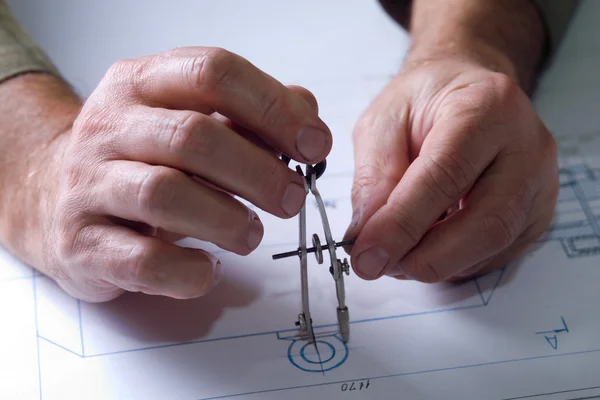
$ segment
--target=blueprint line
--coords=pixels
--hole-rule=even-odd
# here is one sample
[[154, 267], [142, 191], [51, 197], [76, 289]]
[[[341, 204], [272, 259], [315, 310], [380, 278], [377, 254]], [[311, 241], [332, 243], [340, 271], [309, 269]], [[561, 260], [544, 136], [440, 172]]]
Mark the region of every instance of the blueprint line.
[[38, 316], [37, 297], [37, 287], [35, 273], [33, 273], [32, 278], [32, 286], [34, 306], [34, 313], [36, 336], [35, 340], [36, 344], [38, 375], [39, 397], [40, 400], [42, 399], [42, 388], [41, 365], [40, 353], [39, 336]]
[[[370, 322], [374, 322], [409, 317], [433, 314], [462, 310], [484, 307], [486, 305], [482, 303], [468, 306], [463, 306], [451, 308], [433, 310], [429, 311], [397, 315], [382, 317], [351, 321], [350, 324], [358, 324]], [[315, 329], [333, 327], [337, 327], [337, 324], [328, 324], [324, 325], [315, 325]], [[297, 330], [292, 328], [279, 331], [277, 333], [293, 332]]]
[[584, 226], [588, 224], [588, 220], [582, 220], [578, 221], [567, 223], [554, 224], [549, 226], [547, 230], [547, 231], [551, 231], [560, 229], [564, 229], [575, 228]]
[[572, 187], [580, 203], [582, 209], [588, 220], [591, 225], [594, 232], [597, 236], [600, 236], [600, 227], [595, 217], [594, 213], [590, 207], [583, 190], [579, 182], [576, 182]]
[[568, 356], [580, 355], [600, 352], [600, 349], [589, 350], [569, 353], [529, 357], [518, 359], [505, 360], [452, 367], [442, 368], [412, 372], [360, 378], [332, 382], [294, 386], [285, 388], [272, 389], [222, 396], [202, 398], [196, 400], [212, 400], [225, 399], [251, 395], [307, 388], [328, 386], [332, 385], [336, 385], [348, 382], [351, 380], [377, 380], [389, 378], [415, 375], [464, 369], [495, 365], [507, 364], [511, 363]]
[[[318, 341], [317, 343], [315, 339], [315, 344], [314, 342], [316, 352], [319, 360], [319, 363], [321, 367], [321, 372], [324, 377], [325, 375], [325, 371], [323, 366], [323, 362], [321, 357], [320, 352], [318, 348]], [[335, 356], [335, 350], [334, 348], [333, 353]], [[314, 336], [313, 337], [314, 339]]]
[[481, 289], [478, 283], [477, 279], [475, 279], [474, 282], [479, 293], [480, 299], [481, 297], [482, 304], [486, 305], [486, 303]]
[[253, 337], [271, 335], [276, 335], [278, 331], [272, 331], [270, 332], [265, 332], [255, 333], [243, 335], [224, 337], [206, 339], [194, 341], [175, 343], [153, 346], [111, 352], [87, 355], [83, 358], [89, 358], [105, 356], [122, 354], [148, 350], [182, 346], [196, 344], [229, 340], [239, 339]]
[[81, 305], [81, 301], [77, 300], [78, 315], [79, 323], [80, 338], [81, 344], [81, 356], [85, 358], [84, 342], [83, 335], [82, 320]]
[[563, 324], [563, 328], [561, 329], [557, 329], [545, 331], [536, 332], [536, 334], [541, 334], [556, 333], [560, 333], [565, 332], [569, 333], [569, 330], [565, 320], [563, 316], [561, 316], [561, 323]]
[[[47, 338], [40, 336], [38, 337], [63, 349], [81, 357], [88, 358], [122, 354], [147, 350], [175, 347], [196, 344], [220, 341], [270, 335], [275, 335], [279, 336], [280, 333], [297, 331], [294, 328], [282, 330], [253, 333], [249, 334], [233, 336], [214, 338], [187, 342], [175, 343], [131, 349], [97, 354], [81, 355], [69, 350]], [[349, 323], [356, 324], [409, 317], [447, 312], [470, 309], [484, 307], [483, 303], [474, 305], [428, 311], [423, 312], [397, 315], [368, 319], [353, 321]], [[329, 324], [325, 325], [316, 325], [315, 328], [320, 328], [338, 326], [335, 324]]]
[[[484, 304], [474, 304], [476, 305], [465, 306], [443, 309], [434, 310], [417, 313], [406, 314], [384, 317], [373, 318], [369, 319], [357, 320], [350, 323], [352, 324], [357, 324], [369, 322], [373, 322], [394, 319], [409, 317], [420, 315], [425, 315], [446, 312], [469, 309], [478, 308], [485, 306]], [[326, 325], [320, 327], [334, 326], [332, 325]]]
[[[397, 319], [416, 316], [434, 314], [438, 313], [469, 309], [478, 308], [485, 306], [484, 304], [474, 304], [476, 305], [463, 306], [451, 308], [434, 310], [414, 313], [404, 314], [382, 317], [351, 321], [350, 324], [359, 324], [369, 322], [374, 322], [392, 319]], [[315, 329], [324, 328], [337, 327], [337, 324], [328, 324], [324, 325], [315, 325]], [[298, 330], [292, 328], [278, 331], [278, 333], [292, 332]]]
[[43, 340], [55, 346], [72, 354], [80, 358], [84, 358], [85, 357], [80, 354], [76, 353], [76, 352], [69, 349], [47, 338], [42, 336], [38, 336], [38, 338]]
[[484, 302], [484, 305], [487, 306], [491, 300], [497, 288], [502, 280], [503, 277], [505, 272], [505, 268], [504, 267], [501, 271], [500, 275], [494, 285], [488, 298], [486, 302]]
[[[564, 394], [577, 392], [581, 391], [588, 390], [600, 389], [600, 386], [597, 386], [593, 387], [589, 387], [585, 388], [568, 390], [553, 392], [544, 393], [540, 394], [524, 396], [520, 397], [515, 397], [503, 399], [504, 400], [519, 400], [532, 398], [545, 396], [557, 394]], [[596, 395], [595, 397], [591, 397], [579, 398], [582, 399], [586, 399], [598, 397]]]

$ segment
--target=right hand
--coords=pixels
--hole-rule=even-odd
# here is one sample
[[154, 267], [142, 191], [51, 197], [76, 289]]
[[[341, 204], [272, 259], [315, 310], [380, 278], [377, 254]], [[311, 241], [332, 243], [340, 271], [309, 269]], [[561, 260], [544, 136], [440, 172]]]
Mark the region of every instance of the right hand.
[[213, 243], [223, 249], [246, 256], [259, 245], [263, 235], [263, 227], [257, 215], [232, 196], [237, 195], [276, 217], [287, 218], [297, 215], [307, 198], [301, 177], [278, 158], [280, 152], [300, 163], [318, 163], [326, 157], [332, 146], [332, 136], [327, 126], [318, 117], [316, 100], [305, 88], [287, 88], [239, 56], [218, 48], [180, 48], [160, 55], [118, 62], [112, 67], [84, 105], [73, 126], [58, 175], [57, 191], [50, 214], [53, 218], [45, 245], [47, 271], [69, 294], [87, 301], [108, 301], [129, 290], [177, 298], [199, 297], [209, 292], [222, 274], [218, 260], [206, 251], [178, 247], [166, 237], [189, 237]]

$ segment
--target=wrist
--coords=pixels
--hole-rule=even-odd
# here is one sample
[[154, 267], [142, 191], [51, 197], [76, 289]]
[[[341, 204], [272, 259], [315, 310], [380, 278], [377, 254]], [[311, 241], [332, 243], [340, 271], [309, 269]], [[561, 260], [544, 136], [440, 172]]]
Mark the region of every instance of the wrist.
[[4, 151], [0, 157], [0, 244], [24, 262], [39, 269], [43, 267], [45, 257], [42, 250], [48, 234], [47, 228], [51, 218], [62, 155], [69, 138], [70, 127], [79, 110], [79, 101], [62, 82], [55, 78], [39, 74], [15, 78], [0, 85], [0, 99], [11, 99], [6, 108], [0, 112], [0, 146]]
[[404, 61], [403, 69], [408, 70], [436, 62], [451, 62], [468, 64], [494, 72], [502, 73], [519, 83], [519, 77], [518, 68], [506, 54], [485, 42], [474, 39], [453, 37], [453, 39], [438, 43], [420, 43], [413, 46], [408, 53]]
[[460, 60], [473, 63], [493, 71], [502, 73], [512, 78], [528, 93], [533, 89], [542, 58], [545, 38], [543, 23], [537, 10], [531, 1], [515, 0], [412, 0], [412, 13], [410, 23], [410, 32], [413, 44], [406, 61], [410, 66], [427, 61], [446, 59]]
[[48, 236], [49, 228], [55, 204], [55, 195], [62, 155], [61, 143], [64, 142], [61, 135], [46, 146], [32, 149], [28, 156], [29, 160], [19, 163], [13, 163], [9, 179], [3, 177], [4, 193], [0, 197], [0, 243], [18, 258], [27, 264], [41, 270], [44, 266], [44, 258], [43, 249]]

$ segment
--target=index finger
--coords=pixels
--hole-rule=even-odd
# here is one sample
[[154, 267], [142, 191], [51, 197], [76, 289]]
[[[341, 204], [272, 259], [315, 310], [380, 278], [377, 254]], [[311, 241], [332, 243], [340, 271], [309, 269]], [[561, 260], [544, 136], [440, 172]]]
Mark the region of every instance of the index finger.
[[189, 47], [172, 50], [163, 54], [118, 63], [112, 76], [129, 88], [129, 92], [142, 99], [150, 106], [190, 110], [206, 113], [218, 112], [237, 124], [254, 132], [273, 148], [298, 162], [315, 164], [323, 160], [332, 148], [332, 135], [326, 124], [320, 119], [316, 110], [299, 94], [291, 90], [240, 56], [219, 48]]
[[383, 275], [406, 255], [422, 238], [436, 222], [443, 213], [459, 201], [471, 188], [479, 176], [493, 160], [499, 149], [487, 135], [482, 135], [477, 124], [473, 125], [473, 121], [453, 121], [449, 124], [437, 124], [430, 132], [417, 158], [409, 167], [397, 186], [393, 190], [386, 204], [377, 211], [365, 225], [357, 238], [352, 250], [352, 263], [357, 274], [365, 279], [377, 279]]

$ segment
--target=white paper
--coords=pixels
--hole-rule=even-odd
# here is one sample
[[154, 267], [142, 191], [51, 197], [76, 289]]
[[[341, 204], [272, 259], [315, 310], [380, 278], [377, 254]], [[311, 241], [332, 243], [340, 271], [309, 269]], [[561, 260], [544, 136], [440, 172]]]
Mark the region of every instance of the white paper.
[[[364, 282], [352, 274], [346, 278], [347, 300], [351, 318], [351, 340], [346, 346], [336, 337], [335, 287], [326, 267], [309, 258], [311, 312], [319, 339], [320, 363], [312, 347], [293, 339], [296, 318], [300, 310], [299, 259], [271, 260], [272, 254], [297, 248], [297, 219], [280, 220], [261, 214], [266, 232], [262, 247], [248, 258], [218, 253], [225, 266], [224, 281], [206, 298], [182, 301], [129, 293], [107, 304], [88, 304], [69, 297], [50, 280], [34, 273], [5, 252], [0, 252], [0, 399], [161, 399], [184, 400], [225, 399], [370, 399], [557, 399], [588, 398], [600, 395], [600, 150], [600, 74], [600, 36], [596, 27], [600, 2], [584, 1], [566, 41], [539, 89], [535, 104], [561, 147], [562, 187], [554, 224], [534, 250], [510, 267], [464, 283], [430, 285], [386, 279]], [[323, 118], [336, 135], [326, 174], [317, 182], [327, 203], [334, 238], [341, 239], [351, 215], [349, 196], [352, 179], [352, 145], [349, 137], [355, 120], [387, 81], [397, 60], [382, 49], [371, 49], [373, 59], [350, 66], [343, 76], [318, 72], [317, 60], [325, 71], [337, 62], [318, 46], [320, 59], [311, 58], [309, 72], [286, 65], [285, 57], [273, 58], [265, 48], [245, 47], [230, 37], [229, 43], [307, 86], [318, 96]], [[363, 17], [375, 36], [391, 33], [393, 24], [375, 6], [353, 3], [356, 24]], [[43, 37], [40, 25], [30, 26], [66, 70], [66, 59], [76, 56], [77, 44], [59, 51], [50, 37]], [[323, 235], [317, 211], [310, 198], [308, 232]], [[99, 80], [97, 71], [85, 77], [82, 92]], [[340, 24], [340, 31], [351, 33], [349, 22], [323, 22]], [[77, 82], [85, 67], [66, 74]], [[25, 18], [25, 1], [12, 5]], [[351, 52], [351, 44], [339, 38], [339, 46]], [[198, 242], [187, 240], [181, 244], [200, 246]]]

